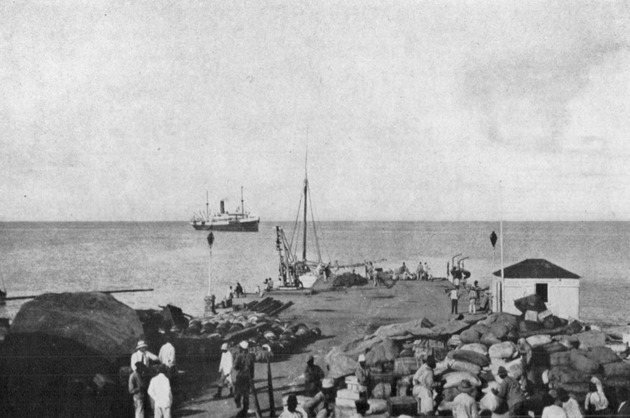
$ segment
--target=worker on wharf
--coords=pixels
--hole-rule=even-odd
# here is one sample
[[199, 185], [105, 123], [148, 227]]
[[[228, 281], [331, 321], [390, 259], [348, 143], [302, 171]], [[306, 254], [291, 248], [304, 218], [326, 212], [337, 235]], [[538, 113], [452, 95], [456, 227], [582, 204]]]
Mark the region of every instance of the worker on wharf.
[[229, 389], [229, 394], [230, 398], [233, 394], [234, 385], [232, 380], [233, 356], [231, 352], [229, 351], [227, 343], [223, 343], [221, 347], [222, 354], [219, 367], [220, 378], [219, 380], [217, 392], [214, 396], [214, 399], [218, 399], [222, 397], [221, 393], [224, 386], [227, 386]]
[[451, 314], [457, 314], [458, 312], [458, 306], [460, 294], [459, 291], [459, 286], [455, 286], [455, 288], [453, 288], [449, 291], [448, 292], [451, 303]]
[[171, 335], [167, 334], [164, 336], [165, 342], [160, 349], [158, 356], [158, 359], [162, 365], [166, 366], [166, 374], [169, 379], [172, 379], [177, 372], [176, 365], [176, 354], [174, 346], [172, 344], [172, 339]]
[[158, 369], [158, 373], [151, 381], [149, 385], [148, 391], [154, 411], [154, 418], [171, 418], [171, 408], [173, 399], [172, 396], [171, 388], [169, 379], [165, 375], [167, 369], [165, 365], [160, 365]]
[[304, 402], [303, 407], [309, 418], [329, 418], [334, 417], [334, 411], [335, 391], [333, 379], [327, 378], [322, 381], [322, 389], [310, 400]]
[[498, 375], [502, 380], [497, 389], [492, 388], [492, 392], [496, 395], [499, 401], [499, 406], [494, 412], [497, 414], [501, 414], [509, 411], [509, 417], [525, 416], [527, 413], [525, 406], [525, 398], [520, 385], [515, 379], [508, 375], [507, 369], [501, 365], [498, 370]]
[[136, 351], [132, 354], [131, 359], [131, 367], [134, 372], [136, 369], [136, 363], [139, 362], [143, 363], [144, 365], [148, 367], [151, 361], [159, 362], [158, 356], [148, 351], [148, 346], [144, 340], [139, 340], [136, 347]]
[[233, 368], [235, 375], [234, 383], [235, 389], [234, 394], [234, 398], [237, 408], [241, 408], [241, 400], [242, 402], [242, 409], [238, 412], [237, 417], [243, 417], [247, 416], [249, 405], [249, 396], [252, 388], [254, 376], [254, 363], [255, 359], [253, 355], [248, 351], [249, 345], [247, 341], [242, 341], [239, 345], [240, 351], [235, 360]]
[[362, 387], [361, 391], [367, 393], [370, 397], [370, 391], [372, 380], [372, 375], [370, 370], [366, 364], [366, 358], [364, 354], [360, 354], [358, 358], [358, 365], [355, 371], [355, 375], [357, 379], [358, 384]]
[[320, 366], [314, 364], [314, 358], [311, 354], [307, 359], [307, 365], [304, 373], [305, 379], [305, 395], [311, 397], [318, 393], [321, 388], [321, 382], [324, 377], [324, 373]]
[[302, 411], [297, 410], [298, 404], [297, 396], [294, 394], [290, 394], [287, 399], [286, 409], [280, 414], [279, 418], [306, 418], [306, 415], [301, 412]]
[[135, 366], [136, 368], [129, 377], [128, 384], [128, 390], [131, 395], [132, 394], [135, 414], [135, 418], [144, 418], [145, 414], [145, 404], [147, 389], [147, 367], [141, 362], [136, 362]]
[[424, 364], [417, 370], [412, 379], [414, 386], [412, 392], [418, 403], [418, 415], [433, 415], [435, 406], [434, 401], [434, 393], [433, 389], [439, 385], [439, 382], [434, 382], [434, 370], [436, 367], [436, 363], [434, 358], [431, 355]]
[[462, 380], [458, 387], [459, 394], [452, 400], [454, 401], [446, 402], [446, 401], [441, 404], [440, 409], [451, 409], [453, 418], [479, 418], [480, 416], [479, 409], [476, 400], [470, 395], [474, 392], [474, 388], [469, 380]]

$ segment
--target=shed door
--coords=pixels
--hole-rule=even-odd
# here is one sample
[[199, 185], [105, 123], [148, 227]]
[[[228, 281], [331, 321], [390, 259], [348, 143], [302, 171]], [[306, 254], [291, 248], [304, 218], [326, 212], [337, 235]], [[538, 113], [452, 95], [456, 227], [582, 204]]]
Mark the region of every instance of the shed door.
[[536, 283], [536, 294], [541, 297], [542, 301], [546, 303], [548, 302], [548, 284], [546, 283]]

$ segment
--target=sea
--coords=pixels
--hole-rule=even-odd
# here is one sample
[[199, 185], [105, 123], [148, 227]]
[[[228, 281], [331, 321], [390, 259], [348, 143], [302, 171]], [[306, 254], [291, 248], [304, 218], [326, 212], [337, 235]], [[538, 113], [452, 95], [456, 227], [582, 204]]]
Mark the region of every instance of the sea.
[[[212, 292], [221, 300], [230, 287], [239, 282], [250, 293], [268, 277], [277, 281], [279, 259], [276, 244], [276, 226], [280, 226], [294, 246], [302, 244], [302, 235], [292, 222], [261, 222], [258, 233], [215, 232], [212, 248], [208, 244], [208, 231], [196, 231], [187, 222], [139, 222], [6, 223], [0, 223], [0, 283], [6, 288], [9, 297], [65, 292], [140, 289], [154, 289], [148, 292], [118, 293], [113, 296], [136, 309], [157, 309], [168, 304], [177, 306], [193, 316], [203, 314], [205, 296]], [[446, 277], [447, 264], [453, 256], [464, 257], [464, 266], [482, 286], [491, 284], [493, 272], [501, 267], [500, 239], [493, 248], [489, 236], [494, 231], [503, 238], [503, 263], [505, 267], [528, 258], [543, 258], [580, 276], [580, 320], [605, 325], [626, 325], [630, 320], [630, 272], [628, 258], [630, 251], [630, 222], [503, 222], [502, 231], [498, 222], [320, 222], [307, 231], [307, 254], [309, 259], [317, 259], [317, 242], [322, 260], [345, 266], [372, 260], [385, 269], [398, 267], [404, 262], [413, 272], [420, 261], [427, 262], [434, 277]], [[13, 300], [0, 307], [0, 317], [13, 319], [25, 300]], [[356, 273], [364, 273], [363, 267], [357, 265]]]

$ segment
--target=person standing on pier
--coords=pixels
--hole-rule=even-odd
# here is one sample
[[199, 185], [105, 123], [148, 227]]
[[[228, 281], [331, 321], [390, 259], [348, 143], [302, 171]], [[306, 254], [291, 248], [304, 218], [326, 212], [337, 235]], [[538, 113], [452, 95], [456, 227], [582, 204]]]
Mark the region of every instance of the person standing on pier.
[[456, 285], [456, 287], [450, 290], [449, 293], [449, 297], [451, 301], [451, 314], [457, 314], [458, 312], [459, 293], [459, 289]]
[[150, 364], [150, 361], [159, 361], [158, 356], [148, 351], [148, 345], [143, 340], [139, 340], [137, 345], [136, 350], [131, 357], [131, 367], [134, 372], [136, 369], [136, 363], [139, 362], [143, 363], [147, 368]]
[[231, 397], [233, 394], [233, 387], [234, 387], [231, 376], [233, 364], [233, 358], [232, 354], [228, 349], [228, 343], [223, 343], [221, 347], [222, 354], [220, 362], [219, 369], [220, 376], [217, 393], [214, 395], [214, 399], [218, 399], [222, 397], [221, 393], [224, 386], [228, 386], [229, 390], [229, 396]]
[[172, 337], [168, 333], [165, 337], [165, 342], [159, 351], [158, 358], [161, 364], [167, 367], [167, 377], [171, 378], [176, 371], [175, 366], [175, 349], [171, 342]]
[[364, 354], [360, 354], [358, 360], [359, 364], [355, 371], [355, 375], [357, 378], [357, 383], [365, 388], [364, 390], [362, 387], [361, 391], [365, 391], [369, 398], [370, 392], [372, 375], [370, 370], [366, 364], [366, 358]]
[[160, 364], [158, 371], [158, 375], [153, 378], [149, 384], [148, 393], [151, 399], [154, 411], [154, 418], [171, 418], [172, 395], [170, 383], [169, 379], [165, 376], [166, 366]]
[[145, 402], [147, 387], [145, 376], [147, 369], [145, 365], [141, 362], [135, 362], [136, 370], [130, 374], [128, 384], [128, 391], [133, 396], [133, 400], [135, 413], [135, 418], [144, 418], [145, 414]]
[[234, 384], [235, 388], [235, 403], [238, 409], [241, 407], [241, 399], [242, 401], [242, 409], [238, 412], [237, 417], [243, 417], [247, 416], [249, 405], [249, 396], [251, 388], [253, 384], [254, 374], [254, 359], [252, 354], [248, 352], [249, 345], [247, 341], [242, 341], [239, 345], [240, 351], [234, 362], [235, 379]]

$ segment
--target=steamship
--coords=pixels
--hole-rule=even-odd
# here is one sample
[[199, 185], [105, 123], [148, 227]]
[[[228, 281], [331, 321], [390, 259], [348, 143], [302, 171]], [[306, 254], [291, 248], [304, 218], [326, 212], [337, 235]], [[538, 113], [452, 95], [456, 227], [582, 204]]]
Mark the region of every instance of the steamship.
[[195, 214], [190, 222], [195, 230], [212, 231], [247, 232], [258, 232], [259, 226], [260, 218], [244, 210], [243, 189], [241, 186], [241, 207], [234, 212], [226, 212], [224, 199], [220, 201], [220, 212], [211, 215], [209, 209], [208, 194], [207, 196], [206, 209], [205, 213]]

